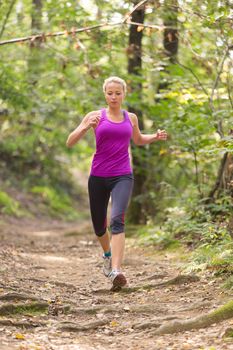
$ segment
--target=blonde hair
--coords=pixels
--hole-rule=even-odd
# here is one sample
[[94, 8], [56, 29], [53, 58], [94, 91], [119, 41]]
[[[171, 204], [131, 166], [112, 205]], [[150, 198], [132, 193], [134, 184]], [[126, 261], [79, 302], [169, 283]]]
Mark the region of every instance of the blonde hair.
[[121, 84], [122, 87], [125, 94], [126, 94], [127, 89], [127, 85], [125, 81], [122, 79], [116, 76], [112, 76], [104, 80], [103, 87], [103, 91], [105, 94], [107, 84], [112, 83], [117, 83]]

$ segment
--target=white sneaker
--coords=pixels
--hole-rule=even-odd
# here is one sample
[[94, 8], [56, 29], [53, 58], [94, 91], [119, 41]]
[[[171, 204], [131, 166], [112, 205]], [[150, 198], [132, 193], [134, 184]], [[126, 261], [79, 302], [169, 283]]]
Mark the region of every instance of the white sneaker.
[[127, 283], [127, 282], [126, 278], [122, 272], [118, 270], [112, 270], [112, 271], [109, 275], [109, 277], [113, 285], [112, 287], [113, 289], [116, 288], [125, 286]]
[[106, 277], [108, 277], [110, 274], [112, 270], [112, 258], [110, 257], [105, 257], [103, 254], [103, 272]]

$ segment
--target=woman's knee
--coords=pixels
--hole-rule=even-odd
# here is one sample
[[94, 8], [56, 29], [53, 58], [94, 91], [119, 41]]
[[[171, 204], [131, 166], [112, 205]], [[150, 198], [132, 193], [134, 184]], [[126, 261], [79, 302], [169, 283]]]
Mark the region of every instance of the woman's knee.
[[97, 237], [101, 237], [104, 236], [105, 232], [106, 234], [106, 228], [103, 230], [95, 230], [95, 234]]
[[123, 214], [116, 216], [112, 218], [111, 217], [110, 228], [112, 234], [116, 234], [123, 233], [124, 231], [125, 224], [124, 223], [124, 214]]

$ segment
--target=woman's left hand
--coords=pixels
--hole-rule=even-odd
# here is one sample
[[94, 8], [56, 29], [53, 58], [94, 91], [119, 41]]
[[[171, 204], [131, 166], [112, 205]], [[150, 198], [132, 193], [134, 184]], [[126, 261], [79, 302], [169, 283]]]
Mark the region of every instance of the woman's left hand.
[[162, 130], [158, 129], [156, 135], [156, 139], [159, 140], [167, 140], [167, 132], [164, 130]]

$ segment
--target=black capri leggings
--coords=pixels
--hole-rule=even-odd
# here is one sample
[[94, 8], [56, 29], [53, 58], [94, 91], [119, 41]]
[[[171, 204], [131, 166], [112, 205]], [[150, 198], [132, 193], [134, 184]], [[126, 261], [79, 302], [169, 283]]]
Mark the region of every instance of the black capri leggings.
[[100, 177], [91, 175], [88, 181], [88, 185], [90, 208], [92, 221], [96, 236], [101, 236], [105, 234], [107, 227], [107, 210], [110, 197], [111, 195], [111, 213], [110, 230], [112, 234], [116, 234], [124, 232], [124, 217], [132, 191], [133, 187], [133, 174], [124, 175], [111, 177]]

